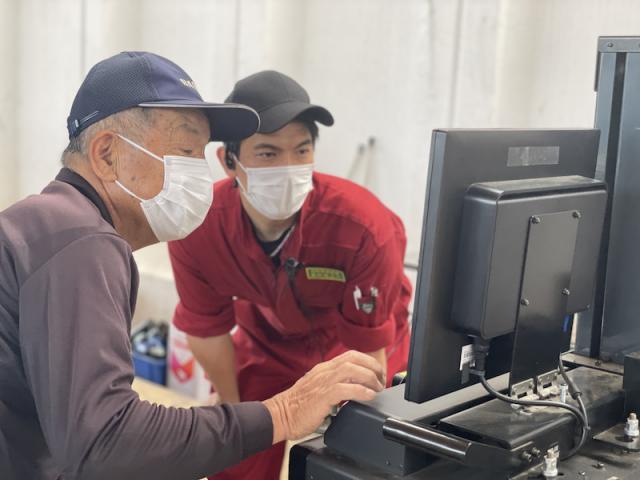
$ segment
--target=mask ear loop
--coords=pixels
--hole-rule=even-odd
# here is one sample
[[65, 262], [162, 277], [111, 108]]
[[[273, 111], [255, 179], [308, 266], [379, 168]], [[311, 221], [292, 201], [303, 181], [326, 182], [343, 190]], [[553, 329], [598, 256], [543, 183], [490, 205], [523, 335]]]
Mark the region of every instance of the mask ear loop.
[[246, 174], [248, 173], [246, 168], [239, 162], [239, 160], [236, 155], [232, 153], [232, 157], [235, 158], [235, 165], [239, 166], [242, 171]]
[[131, 196], [135, 198], [141, 202], [144, 202], [145, 200], [138, 196], [130, 190], [123, 185], [119, 180], [116, 180], [115, 183], [123, 190]]
[[[165, 163], [163, 159], [141, 146], [129, 139], [119, 134], [115, 134], [120, 138], [135, 148], [145, 153], [155, 159], [163, 163]], [[146, 201], [140, 197], [127, 188], [118, 180], [114, 182], [123, 190], [131, 196], [142, 202]]]
[[[240, 168], [245, 174], [248, 182], [249, 178], [248, 172], [246, 168], [240, 163], [238, 158], [237, 158], [236, 154], [232, 153], [230, 153], [230, 157], [231, 155], [235, 160], [235, 165], [239, 166]], [[240, 188], [240, 189], [245, 196], [247, 195], [247, 191], [240, 181], [239, 180], [237, 176], [235, 178], [235, 185]]]
[[157, 160], [164, 163], [163, 159], [157, 155], [153, 153], [129, 139], [119, 134], [116, 134], [117, 136], [135, 148], [136, 148]]

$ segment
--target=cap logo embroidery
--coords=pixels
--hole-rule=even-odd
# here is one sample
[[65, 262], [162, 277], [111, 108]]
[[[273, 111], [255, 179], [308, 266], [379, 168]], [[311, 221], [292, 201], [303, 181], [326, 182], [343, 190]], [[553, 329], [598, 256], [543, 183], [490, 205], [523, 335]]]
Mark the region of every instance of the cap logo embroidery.
[[180, 78], [179, 81], [185, 86], [193, 89], [197, 91], [197, 88], [194, 81], [189, 79], [184, 79]]

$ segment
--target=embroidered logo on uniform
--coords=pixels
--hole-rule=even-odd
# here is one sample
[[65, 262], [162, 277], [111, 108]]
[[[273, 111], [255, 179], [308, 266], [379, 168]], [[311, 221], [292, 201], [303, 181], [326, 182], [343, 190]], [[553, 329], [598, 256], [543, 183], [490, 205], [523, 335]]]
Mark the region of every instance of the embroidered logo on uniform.
[[370, 295], [364, 296], [363, 295], [361, 290], [357, 285], [354, 290], [353, 296], [356, 308], [356, 310], [364, 312], [366, 314], [372, 314], [376, 307], [377, 298], [379, 295], [379, 290], [375, 287], [371, 287], [369, 294]]
[[367, 314], [371, 314], [374, 311], [375, 307], [375, 301], [370, 301], [372, 302], [365, 302], [361, 303], [361, 308], [363, 312]]
[[332, 281], [344, 283], [346, 282], [346, 277], [344, 272], [340, 270], [331, 268], [317, 267], [306, 267], [305, 270], [306, 278], [309, 280], [315, 280]]

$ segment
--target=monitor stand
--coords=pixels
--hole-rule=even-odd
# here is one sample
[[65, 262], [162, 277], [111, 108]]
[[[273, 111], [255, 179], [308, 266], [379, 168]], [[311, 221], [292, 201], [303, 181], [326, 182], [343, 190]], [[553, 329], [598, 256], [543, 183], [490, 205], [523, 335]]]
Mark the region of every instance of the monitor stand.
[[534, 393], [544, 396], [542, 390], [554, 383], [560, 355], [563, 350], [563, 326], [566, 314], [577, 234], [580, 218], [580, 211], [565, 211], [554, 213], [535, 215], [530, 218], [523, 272], [522, 276], [520, 302], [517, 317], [510, 378], [510, 394], [517, 397]]

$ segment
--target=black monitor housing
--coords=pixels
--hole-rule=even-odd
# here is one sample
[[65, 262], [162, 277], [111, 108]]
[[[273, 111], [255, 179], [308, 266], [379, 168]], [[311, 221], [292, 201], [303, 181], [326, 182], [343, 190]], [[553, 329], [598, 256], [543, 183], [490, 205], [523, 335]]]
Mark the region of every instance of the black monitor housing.
[[[453, 327], [478, 340], [490, 341], [501, 336], [509, 336], [513, 343], [510, 365], [510, 386], [514, 393], [540, 392], [555, 381], [560, 353], [568, 349], [568, 334], [572, 323], [568, 315], [588, 309], [592, 302], [606, 201], [606, 189], [602, 182], [579, 176], [566, 176], [478, 183], [471, 184], [465, 193], [451, 315]], [[460, 371], [474, 368], [473, 359], [462, 355]], [[523, 383], [521, 390], [515, 387]]]
[[537, 377], [556, 368], [560, 351], [567, 348], [570, 332], [564, 332], [566, 315], [587, 308], [591, 301], [606, 200], [606, 188], [594, 179], [599, 134], [597, 130], [435, 130], [432, 137], [430, 169], [412, 328], [412, 339], [405, 399], [415, 402], [423, 402], [456, 391], [477, 381], [469, 373], [473, 356], [473, 337], [491, 341], [491, 349], [486, 361], [486, 378], [511, 372], [510, 386], [531, 379], [534, 387]]

